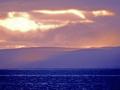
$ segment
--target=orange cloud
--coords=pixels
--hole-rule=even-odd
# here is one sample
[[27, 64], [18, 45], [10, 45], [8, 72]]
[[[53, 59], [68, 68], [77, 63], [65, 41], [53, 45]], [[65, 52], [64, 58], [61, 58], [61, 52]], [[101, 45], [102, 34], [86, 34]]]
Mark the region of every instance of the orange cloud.
[[21, 12], [9, 12], [8, 15], [8, 17], [4, 19], [0, 19], [0, 26], [1, 26], [9, 30], [13, 31], [28, 32], [26, 31], [38, 30], [45, 31], [51, 29], [53, 29], [64, 26], [64, 25], [68, 23], [65, 22], [60, 24], [49, 24], [51, 23], [48, 24], [40, 22], [36, 22], [36, 21], [31, 19], [31, 17], [29, 13]]
[[114, 16], [115, 14], [115, 13], [105, 10], [98, 10], [96, 11], [92, 11], [92, 13], [95, 17], [102, 16]]
[[102, 16], [111, 16], [115, 15], [115, 13], [108, 10], [103, 10], [89, 11], [84, 10], [72, 9], [68, 9], [66, 10], [34, 10], [31, 12], [38, 13], [51, 15], [55, 15], [68, 14], [72, 14], [79, 17], [79, 18], [87, 20], [85, 19], [89, 18], [87, 17], [89, 13], [90, 14], [93, 16], [99, 17]]
[[[55, 29], [59, 28], [64, 27], [70, 24], [82, 23], [85, 24], [94, 23], [95, 21], [90, 18], [92, 17], [109, 16], [111, 16], [116, 15], [114, 13], [107, 10], [88, 11], [84, 10], [72, 9], [69, 9], [65, 10], [33, 10], [30, 12], [9, 12], [7, 13], [7, 17], [3, 19], [0, 19], [0, 26], [6, 28], [7, 30], [16, 31], [25, 32], [38, 30], [42, 31], [46, 31]], [[39, 18], [39, 19], [34, 15], [33, 16], [33, 12], [34, 14], [38, 13], [39, 13], [39, 14], [44, 16], [44, 17], [43, 19], [40, 15]]]
[[66, 10], [34, 10], [31, 12], [39, 13], [52, 15], [65, 14], [72, 14], [77, 16], [82, 19], [86, 19], [86, 17], [84, 13], [84, 11], [75, 9], [70, 9]]
[[[60, 18], [55, 19], [52, 17], [50, 18], [54, 19], [54, 23], [56, 20], [68, 21], [67, 22], [72, 24], [81, 23], [85, 24], [94, 23], [95, 21], [90, 18], [105, 16], [113, 16], [116, 14], [114, 12], [107, 10], [103, 10], [89, 11], [85, 10], [71, 9], [67, 9], [65, 10], [32, 10], [33, 13], [36, 13], [46, 15], [46, 17], [49, 16], [47, 17], [51, 16], [58, 17]], [[64, 15], [63, 19], [59, 17], [62, 17], [63, 16], [61, 15]], [[70, 18], [70, 15], [74, 15], [72, 16]]]

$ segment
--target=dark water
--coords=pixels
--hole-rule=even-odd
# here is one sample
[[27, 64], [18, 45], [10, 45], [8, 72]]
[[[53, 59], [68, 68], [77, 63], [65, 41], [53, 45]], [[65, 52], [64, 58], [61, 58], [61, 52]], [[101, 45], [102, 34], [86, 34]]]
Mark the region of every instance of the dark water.
[[64, 70], [66, 69], [62, 70], [0, 70], [0, 90], [120, 90], [120, 70], [100, 70], [101, 69], [90, 70], [86, 69], [88, 70], [82, 69], [83, 70], [75, 69]]

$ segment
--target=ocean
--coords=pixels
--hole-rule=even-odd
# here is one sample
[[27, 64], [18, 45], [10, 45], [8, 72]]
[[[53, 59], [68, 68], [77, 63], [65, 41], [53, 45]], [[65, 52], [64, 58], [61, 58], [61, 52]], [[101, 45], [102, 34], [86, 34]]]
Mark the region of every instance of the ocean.
[[118, 69], [45, 69], [41, 70], [0, 70], [0, 90], [120, 90], [120, 70]]

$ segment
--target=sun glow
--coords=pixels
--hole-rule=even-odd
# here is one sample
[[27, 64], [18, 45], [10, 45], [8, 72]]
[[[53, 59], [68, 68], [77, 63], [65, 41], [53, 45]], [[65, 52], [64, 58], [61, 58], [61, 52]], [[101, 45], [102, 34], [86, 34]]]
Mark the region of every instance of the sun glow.
[[8, 12], [8, 18], [4, 19], [5, 20], [0, 20], [0, 25], [4, 27], [13, 31], [18, 31], [18, 30], [22, 32], [26, 32], [31, 30], [35, 30], [39, 27], [34, 21], [30, 19], [30, 16], [26, 13], [19, 13], [19, 15], [16, 15], [18, 14], [14, 12], [10, 12], [9, 14]]
[[19, 12], [9, 12], [8, 15], [8, 17], [4, 19], [0, 19], [0, 26], [1, 26], [7, 29], [12, 31], [16, 31], [25, 32], [38, 30], [43, 31], [47, 31], [51, 29], [55, 29], [61, 27], [62, 27], [68, 24], [68, 22], [53, 23], [48, 23], [44, 22], [36, 21], [32, 19], [31, 18], [29, 13]]

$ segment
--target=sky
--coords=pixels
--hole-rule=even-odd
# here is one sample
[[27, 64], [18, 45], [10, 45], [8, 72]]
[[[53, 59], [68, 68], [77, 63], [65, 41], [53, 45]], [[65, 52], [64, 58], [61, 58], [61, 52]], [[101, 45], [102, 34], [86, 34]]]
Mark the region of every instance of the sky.
[[120, 5], [120, 1], [118, 0], [0, 0], [0, 49], [18, 48], [29, 47], [58, 47], [79, 48], [89, 48], [93, 47], [97, 48], [102, 47], [115, 47], [120, 46], [120, 11], [119, 12]]

